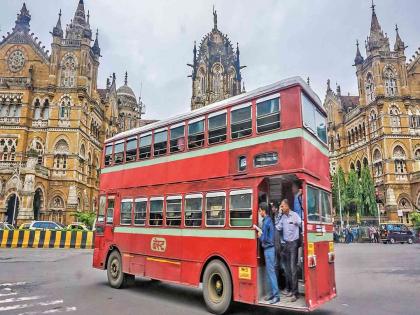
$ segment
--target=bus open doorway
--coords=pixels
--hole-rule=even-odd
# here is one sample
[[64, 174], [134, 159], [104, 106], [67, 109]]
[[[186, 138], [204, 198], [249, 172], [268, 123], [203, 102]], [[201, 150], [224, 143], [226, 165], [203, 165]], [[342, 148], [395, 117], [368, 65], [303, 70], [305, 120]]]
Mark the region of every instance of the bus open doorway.
[[[278, 208], [279, 214], [281, 216], [280, 204], [283, 199], [287, 199], [291, 210], [293, 210], [294, 196], [291, 185], [296, 184], [302, 187], [301, 182], [296, 175], [291, 174], [289, 175], [280, 175], [267, 177], [263, 179], [258, 187], [258, 203], [263, 202], [267, 202], [270, 208], [273, 207]], [[290, 297], [288, 297], [283, 294], [280, 295], [280, 302], [272, 305], [273, 307], [286, 308], [300, 310], [308, 310], [305, 297], [305, 281], [303, 263], [303, 250], [304, 246], [303, 240], [298, 249], [298, 253], [296, 261], [298, 278], [298, 293], [297, 300], [292, 302]], [[265, 301], [265, 297], [270, 295], [270, 289], [266, 273], [266, 268], [263, 250], [260, 244], [258, 244], [258, 304], [269, 305], [269, 301]], [[286, 270], [285, 266], [286, 254], [284, 250], [284, 244], [281, 244], [282, 236], [276, 238], [276, 273], [278, 282], [279, 290], [284, 292], [286, 288]], [[272, 217], [274, 223], [275, 221], [274, 213]], [[263, 223], [259, 217], [259, 224]], [[279, 235], [282, 233], [275, 230]], [[305, 224], [302, 221], [302, 226]]]

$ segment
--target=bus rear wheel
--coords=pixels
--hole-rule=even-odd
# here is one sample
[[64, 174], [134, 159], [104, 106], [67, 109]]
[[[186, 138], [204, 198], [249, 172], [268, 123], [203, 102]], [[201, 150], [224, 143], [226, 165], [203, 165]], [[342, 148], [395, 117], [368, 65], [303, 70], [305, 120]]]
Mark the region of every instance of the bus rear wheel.
[[122, 261], [120, 253], [118, 251], [114, 250], [110, 255], [108, 260], [107, 269], [108, 282], [110, 286], [117, 289], [126, 287], [130, 283], [134, 282], [134, 275], [123, 273], [122, 268]]
[[215, 314], [222, 314], [226, 313], [230, 306], [232, 301], [232, 282], [229, 271], [224, 263], [219, 260], [214, 260], [209, 263], [204, 272], [203, 279], [203, 294], [204, 300], [209, 311]]

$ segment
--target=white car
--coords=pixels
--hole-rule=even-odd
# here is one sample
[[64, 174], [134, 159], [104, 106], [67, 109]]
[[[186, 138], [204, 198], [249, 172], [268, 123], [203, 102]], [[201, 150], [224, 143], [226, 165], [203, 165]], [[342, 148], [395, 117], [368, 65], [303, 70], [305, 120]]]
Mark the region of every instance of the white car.
[[63, 230], [64, 228], [64, 226], [58, 223], [51, 221], [33, 221], [29, 227], [29, 230]]
[[75, 222], [70, 224], [67, 227], [68, 230], [87, 231], [89, 231], [89, 230], [85, 224], [79, 222]]

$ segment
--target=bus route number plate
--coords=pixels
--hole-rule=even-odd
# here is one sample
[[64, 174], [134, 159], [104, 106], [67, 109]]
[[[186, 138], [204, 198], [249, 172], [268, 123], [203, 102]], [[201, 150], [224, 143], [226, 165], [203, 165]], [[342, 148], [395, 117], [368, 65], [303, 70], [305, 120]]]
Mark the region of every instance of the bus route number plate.
[[251, 280], [251, 268], [249, 267], [239, 267], [239, 279]]
[[165, 252], [166, 248], [166, 239], [164, 238], [157, 237], [153, 237], [151, 240], [151, 250], [154, 251], [161, 252]]

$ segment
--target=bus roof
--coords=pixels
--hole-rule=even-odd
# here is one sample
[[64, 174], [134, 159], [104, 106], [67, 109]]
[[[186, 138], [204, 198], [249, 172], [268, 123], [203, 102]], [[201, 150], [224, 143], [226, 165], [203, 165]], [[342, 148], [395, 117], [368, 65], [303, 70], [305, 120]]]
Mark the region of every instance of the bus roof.
[[325, 113], [321, 101], [317, 95], [300, 76], [296, 76], [273, 83], [233, 97], [216, 102], [204, 107], [183, 114], [177, 115], [167, 119], [161, 120], [145, 126], [131, 129], [120, 133], [106, 140], [105, 143], [107, 143], [122, 139], [159, 128], [189, 119], [197, 118], [206, 114], [229, 106], [248, 101], [256, 97], [275, 92], [290, 86], [299, 85], [317, 105], [319, 109]]

